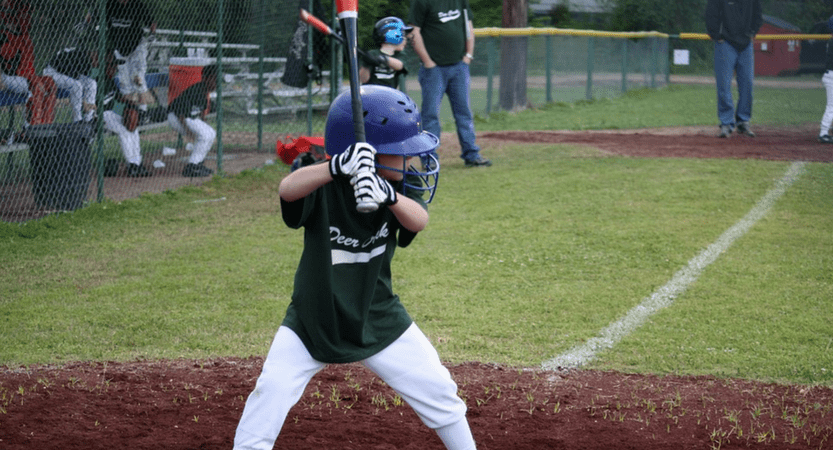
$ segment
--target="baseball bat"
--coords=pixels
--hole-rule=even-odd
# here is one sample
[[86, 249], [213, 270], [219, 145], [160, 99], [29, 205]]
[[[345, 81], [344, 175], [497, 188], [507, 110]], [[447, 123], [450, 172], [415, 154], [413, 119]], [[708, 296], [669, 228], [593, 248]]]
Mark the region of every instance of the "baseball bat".
[[[351, 102], [354, 131], [356, 142], [366, 142], [363, 108], [360, 90], [358, 58], [357, 49], [357, 34], [358, 0], [336, 0], [337, 15], [345, 32], [345, 48], [347, 52], [348, 67], [351, 95]], [[364, 213], [376, 211], [379, 206], [376, 202], [369, 202], [357, 201], [357, 211]]]

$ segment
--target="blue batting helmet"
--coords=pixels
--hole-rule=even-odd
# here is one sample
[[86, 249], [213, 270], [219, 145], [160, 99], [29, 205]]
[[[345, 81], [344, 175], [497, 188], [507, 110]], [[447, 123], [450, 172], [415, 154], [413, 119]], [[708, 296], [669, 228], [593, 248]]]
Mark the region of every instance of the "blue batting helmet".
[[398, 45], [404, 41], [405, 34], [413, 29], [413, 27], [406, 26], [402, 20], [396, 17], [390, 16], [392, 17], [386, 17], [376, 22], [372, 33], [374, 41], [379, 45], [386, 43]]
[[[364, 118], [366, 141], [374, 147], [379, 154], [398, 155], [409, 157], [418, 157], [429, 161], [424, 171], [408, 165], [407, 159], [403, 159], [403, 168], [384, 167], [404, 174], [404, 188], [417, 190], [430, 193], [426, 202], [430, 202], [434, 196], [439, 175], [439, 162], [436, 158], [434, 151], [439, 145], [438, 137], [423, 129], [419, 108], [411, 98], [401, 91], [386, 86], [376, 85], [362, 85], [360, 89]], [[326, 121], [324, 142], [326, 151], [331, 157], [341, 153], [356, 142], [353, 125], [352, 97], [349, 90], [338, 96], [331, 104]], [[414, 177], [418, 177], [421, 182], [417, 181]]]

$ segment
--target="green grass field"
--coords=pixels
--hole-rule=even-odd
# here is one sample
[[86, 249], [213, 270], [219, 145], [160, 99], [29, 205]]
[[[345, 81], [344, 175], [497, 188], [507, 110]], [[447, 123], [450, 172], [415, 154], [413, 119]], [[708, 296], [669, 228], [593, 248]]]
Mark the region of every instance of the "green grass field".
[[[410, 248], [400, 249], [394, 262], [395, 286], [412, 315], [448, 362], [477, 361], [533, 367], [591, 339], [666, 283], [691, 260], [747, 214], [787, 171], [791, 163], [754, 160], [643, 159], [616, 157], [568, 145], [526, 145], [487, 149], [494, 167], [468, 171], [457, 163], [443, 167], [438, 197], [431, 206], [431, 223]], [[288, 169], [277, 164], [194, 187], [117, 203], [109, 202], [23, 224], [0, 224], [0, 366], [79, 361], [264, 355], [287, 306], [303, 233], [286, 228], [280, 217], [277, 185]], [[833, 385], [833, 165], [811, 162], [762, 219], [728, 248], [676, 300], [587, 366], [593, 368], [648, 373], [707, 374], [791, 383]], [[714, 124], [713, 87], [672, 87], [655, 91], [634, 91], [617, 99], [555, 104], [518, 114], [499, 113], [478, 121], [477, 130], [581, 129]], [[802, 124], [817, 122], [824, 107], [823, 90], [756, 89], [755, 123]]]

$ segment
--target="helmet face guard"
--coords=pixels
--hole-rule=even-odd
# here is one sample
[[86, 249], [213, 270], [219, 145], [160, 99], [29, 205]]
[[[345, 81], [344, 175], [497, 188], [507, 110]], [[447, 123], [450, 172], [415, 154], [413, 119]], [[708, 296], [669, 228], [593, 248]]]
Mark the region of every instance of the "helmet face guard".
[[[375, 148], [378, 154], [403, 156], [402, 167], [376, 166], [403, 174], [402, 192], [406, 194], [409, 189], [428, 193], [427, 203], [433, 199], [437, 187], [440, 167], [434, 151], [439, 146], [439, 138], [431, 133], [423, 130], [421, 116], [418, 107], [411, 98], [401, 91], [386, 86], [370, 85], [362, 85], [361, 93], [366, 140]], [[350, 91], [339, 95], [331, 104], [325, 128], [325, 150], [329, 155], [334, 156], [343, 152], [356, 141], [354, 133]], [[418, 169], [407, 161], [414, 156], [427, 163], [424, 170]]]
[[[403, 194], [411, 190], [420, 192], [426, 203], [430, 203], [433, 199], [435, 195], [439, 177], [439, 161], [437, 157], [432, 151], [420, 156], [420, 161], [424, 162], [425, 170], [419, 170], [409, 162], [407, 158], [403, 158], [403, 164], [401, 168], [395, 168], [382, 165], [377, 163], [375, 167], [379, 168], [399, 172], [403, 174], [402, 189]], [[426, 191], [428, 194], [428, 199], [424, 198]]]

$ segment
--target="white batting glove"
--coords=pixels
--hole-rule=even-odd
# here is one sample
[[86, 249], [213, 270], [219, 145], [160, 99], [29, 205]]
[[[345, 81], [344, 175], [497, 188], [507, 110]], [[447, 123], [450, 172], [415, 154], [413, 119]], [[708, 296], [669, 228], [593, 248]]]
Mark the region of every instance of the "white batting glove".
[[396, 191], [388, 181], [375, 173], [361, 172], [350, 181], [354, 187], [355, 196], [358, 203], [368, 203], [373, 202], [382, 205], [393, 205], [397, 203], [398, 199]]
[[329, 164], [330, 172], [333, 178], [340, 177], [353, 177], [358, 173], [362, 171], [367, 171], [371, 173], [375, 173], [375, 158], [376, 150], [372, 145], [365, 143], [357, 143], [348, 147], [346, 151], [331, 158]]

